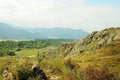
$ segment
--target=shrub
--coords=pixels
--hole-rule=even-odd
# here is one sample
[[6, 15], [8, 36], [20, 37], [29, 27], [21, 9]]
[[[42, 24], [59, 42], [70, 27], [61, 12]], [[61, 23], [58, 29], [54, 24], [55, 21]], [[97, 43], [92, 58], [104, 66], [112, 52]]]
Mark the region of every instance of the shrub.
[[15, 52], [14, 52], [10, 50], [5, 50], [7, 49], [4, 50], [0, 49], [0, 56], [4, 56], [8, 55], [9, 56], [15, 56], [16, 55]]
[[83, 72], [82, 70], [82, 77], [81, 75], [82, 79], [83, 80], [120, 80], [120, 79], [117, 72], [113, 72], [108, 69], [109, 68], [104, 67], [99, 70], [91, 66], [87, 67]]
[[15, 56], [16, 54], [14, 53], [16, 52], [11, 51], [7, 52], [7, 55], [11, 56]]
[[66, 67], [71, 69], [72, 71], [75, 67], [76, 66], [72, 63], [71, 59], [68, 59], [65, 63], [65, 65]]
[[23, 68], [23, 69], [17, 71], [18, 73], [19, 80], [27, 80], [31, 77], [33, 77], [32, 74], [33, 76], [33, 72], [31, 70]]

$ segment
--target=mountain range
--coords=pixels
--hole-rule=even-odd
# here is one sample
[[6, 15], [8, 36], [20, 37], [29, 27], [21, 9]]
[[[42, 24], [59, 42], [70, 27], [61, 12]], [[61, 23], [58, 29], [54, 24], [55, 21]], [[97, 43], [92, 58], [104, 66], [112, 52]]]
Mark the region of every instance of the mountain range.
[[16, 28], [11, 25], [5, 23], [1, 23], [0, 21], [0, 38], [3, 39], [80, 39], [84, 37], [89, 33], [85, 31], [80, 29], [78, 30], [66, 28], [21, 28], [23, 27], [19, 28]]

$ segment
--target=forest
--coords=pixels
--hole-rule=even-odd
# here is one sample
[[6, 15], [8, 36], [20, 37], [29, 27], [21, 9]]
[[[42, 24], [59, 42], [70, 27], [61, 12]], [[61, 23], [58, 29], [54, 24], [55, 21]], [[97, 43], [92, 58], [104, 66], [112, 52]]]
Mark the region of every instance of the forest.
[[9, 40], [5, 41], [0, 41], [0, 56], [7, 56], [7, 55], [11, 56], [15, 56], [15, 54], [16, 56], [15, 51], [19, 51], [27, 49], [40, 49], [50, 47], [55, 47], [60, 45], [64, 43], [74, 41], [71, 39], [72, 40], [68, 39], [40, 39], [42, 40], [37, 39], [36, 40], [22, 41]]

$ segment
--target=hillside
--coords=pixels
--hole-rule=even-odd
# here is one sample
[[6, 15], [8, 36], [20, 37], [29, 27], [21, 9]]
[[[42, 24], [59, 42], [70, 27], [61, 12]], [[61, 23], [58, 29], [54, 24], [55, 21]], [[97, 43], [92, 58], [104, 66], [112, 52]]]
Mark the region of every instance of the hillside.
[[[49, 65], [53, 65], [64, 72], [66, 72], [63, 68], [62, 66], [66, 66], [65, 65], [69, 68], [72, 68], [72, 71], [69, 73], [72, 73], [75, 78], [75, 80], [100, 80], [98, 79], [105, 80], [120, 80], [120, 32], [120, 28], [108, 28], [110, 29], [105, 29], [101, 31], [96, 31], [90, 34], [86, 37], [83, 39], [79, 40], [69, 43], [64, 44], [53, 50], [49, 50], [46, 54], [47, 61], [49, 58], [49, 60], [47, 63]], [[114, 79], [109, 78], [112, 76], [116, 77], [116, 79], [112, 78]], [[84, 73], [84, 76], [81, 76], [82, 72]], [[61, 67], [57, 67], [59, 66], [61, 65]], [[70, 71], [68, 70], [67, 70], [67, 72]], [[83, 77], [83, 79], [80, 78]], [[45, 62], [43, 62], [44, 63], [45, 65]], [[118, 76], [119, 78], [117, 78]], [[105, 75], [106, 74], [108, 75]], [[84, 77], [85, 76], [87, 77]], [[90, 77], [91, 76], [93, 77]], [[106, 77], [107, 76], [109, 77]], [[88, 79], [85, 79], [86, 78]], [[104, 79], [101, 79], [102, 78]]]
[[96, 53], [96, 50], [98, 50], [106, 46], [116, 40], [119, 40], [120, 38], [120, 28], [108, 28], [110, 29], [106, 29], [101, 31], [96, 31], [90, 34], [86, 37], [82, 39], [71, 43], [67, 43], [62, 45], [56, 49], [52, 50], [53, 51], [48, 51], [47, 54], [51, 54], [48, 56], [53, 56], [57, 58], [58, 56], [58, 58], [63, 57], [70, 57], [79, 56], [80, 54], [87, 53]]
[[12, 26], [8, 24], [4, 23], [1, 23], [0, 21], [0, 39], [79, 39], [85, 37], [88, 33], [85, 31], [81, 30], [77, 30], [66, 28], [48, 28], [50, 29], [42, 28], [21, 28], [23, 27], [19, 28], [15, 28], [15, 26]]
[[[110, 29], [105, 29], [101, 31], [96, 31], [90, 34], [86, 37], [80, 40], [75, 41], [70, 43], [67, 43], [60, 46], [55, 49], [50, 50], [46, 52], [46, 59], [41, 63], [43, 64], [42, 66], [44, 70], [45, 70], [47, 74], [51, 74], [51, 76], [55, 75], [57, 77], [60, 77], [60, 80], [64, 79], [67, 80], [120, 80], [120, 28], [108, 28]], [[53, 71], [48, 73], [49, 68], [50, 69], [54, 70]], [[45, 66], [44, 65], [50, 66], [50, 68]], [[57, 80], [59, 80], [58, 78]], [[58, 75], [59, 73], [59, 76]], [[71, 78], [72, 76], [72, 79]]]

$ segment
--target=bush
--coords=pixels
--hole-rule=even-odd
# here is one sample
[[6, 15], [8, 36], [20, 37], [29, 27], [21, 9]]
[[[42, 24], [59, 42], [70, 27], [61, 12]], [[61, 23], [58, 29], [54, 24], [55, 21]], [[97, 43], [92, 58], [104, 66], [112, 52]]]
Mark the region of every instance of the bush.
[[11, 56], [15, 56], [16, 55], [15, 52], [12, 51], [8, 49], [0, 49], [0, 56], [8, 56], [6, 55]]
[[83, 80], [120, 80], [120, 79], [117, 72], [113, 72], [108, 69], [109, 68], [104, 67], [99, 70], [93, 67], [90, 66], [88, 67], [82, 72], [82, 77], [81, 75], [82, 79]]
[[23, 69], [17, 71], [18, 73], [19, 80], [27, 80], [31, 77], [33, 77], [33, 72], [31, 70], [23, 68]]
[[14, 53], [16, 52], [11, 51], [7, 52], [7, 55], [11, 56], [15, 56], [16, 54]]
[[21, 51], [21, 48], [16, 48], [15, 51]]
[[66, 67], [71, 69], [72, 71], [75, 67], [76, 66], [72, 63], [71, 59], [68, 59], [65, 63], [65, 65]]

